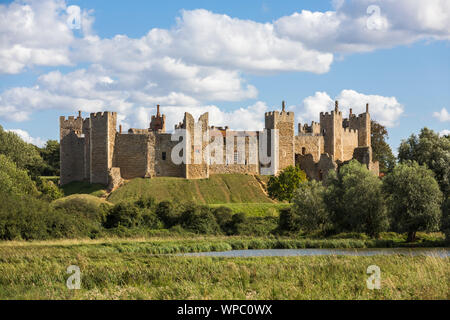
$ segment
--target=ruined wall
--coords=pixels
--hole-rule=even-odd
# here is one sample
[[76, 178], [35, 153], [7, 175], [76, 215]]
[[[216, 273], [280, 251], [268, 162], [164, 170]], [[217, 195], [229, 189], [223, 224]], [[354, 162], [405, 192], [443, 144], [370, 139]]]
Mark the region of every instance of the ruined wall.
[[150, 140], [155, 138], [147, 134], [122, 134], [116, 133], [115, 146], [113, 157], [113, 166], [120, 168], [122, 178], [129, 179], [146, 176], [148, 163], [148, 152]]
[[320, 181], [326, 178], [327, 175], [330, 170], [336, 170], [338, 166], [336, 162], [333, 159], [333, 157], [327, 154], [321, 154], [319, 161], [314, 160], [311, 154], [306, 155], [297, 155], [297, 163], [300, 167], [306, 174], [309, 179], [314, 179]]
[[171, 156], [172, 150], [179, 142], [177, 141], [171, 141], [171, 134], [167, 133], [156, 133], [155, 137], [156, 141], [153, 158], [150, 158], [149, 162], [152, 162], [154, 166], [154, 173], [156, 176], [185, 177], [185, 166], [181, 164], [179, 165], [175, 164], [172, 160]]
[[[223, 156], [220, 163], [214, 163], [213, 158], [214, 154], [211, 155], [209, 165], [210, 174], [225, 174], [229, 173], [250, 174], [259, 174], [258, 142], [258, 135], [256, 131], [251, 132], [249, 131], [226, 131], [225, 143], [223, 145]], [[239, 150], [238, 145], [238, 139], [244, 142], [244, 147]], [[227, 150], [229, 150], [229, 156], [227, 159]], [[212, 141], [212, 136], [210, 141]]]
[[312, 154], [314, 161], [319, 161], [320, 156], [324, 151], [324, 138], [323, 136], [308, 134], [300, 134], [297, 136], [295, 136], [295, 155], [301, 155]]
[[[209, 131], [208, 112], [200, 116], [198, 122], [196, 122], [191, 114], [185, 112], [185, 115], [182, 127], [187, 131], [186, 135], [189, 135], [190, 149], [190, 163], [185, 165], [185, 178], [190, 179], [194, 179], [209, 178], [209, 168], [208, 163], [204, 159], [203, 154], [205, 153], [207, 145], [207, 141], [203, 141], [202, 136]], [[197, 127], [197, 132], [194, 137], [194, 132]]]
[[83, 124], [83, 120], [81, 116], [76, 118], [71, 116], [66, 119], [62, 116], [60, 119], [60, 183], [63, 185], [73, 181], [83, 181], [85, 177], [85, 138], [82, 134]]
[[346, 161], [352, 159], [353, 155], [354, 149], [358, 147], [358, 131], [353, 129], [347, 128], [342, 128], [342, 148], [343, 152], [342, 154], [342, 158], [336, 160]]

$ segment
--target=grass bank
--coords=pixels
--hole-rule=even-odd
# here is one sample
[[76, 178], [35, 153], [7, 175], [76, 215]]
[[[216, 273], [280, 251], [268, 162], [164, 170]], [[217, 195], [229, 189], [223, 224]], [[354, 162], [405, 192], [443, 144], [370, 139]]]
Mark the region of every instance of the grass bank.
[[[180, 250], [196, 248], [200, 250], [213, 245], [219, 250], [228, 243], [220, 238], [215, 242], [207, 236], [189, 240], [181, 239], [170, 240], [162, 238], [128, 240], [69, 240], [45, 242], [5, 242], [0, 244], [0, 299], [449, 299], [450, 258], [394, 256], [351, 257], [338, 256], [316, 257], [246, 258], [227, 258], [160, 256], [148, 255], [157, 247], [176, 247]], [[374, 264], [381, 268], [381, 290], [370, 290], [366, 289], [367, 267]], [[68, 290], [65, 285], [68, 276], [66, 270], [70, 264], [81, 267], [81, 290]], [[232, 239], [235, 245], [240, 241], [248, 240], [250, 245], [251, 239]]]
[[261, 185], [255, 177], [251, 175], [231, 174], [224, 174], [222, 175], [211, 175], [209, 179], [189, 180], [181, 178], [167, 177], [158, 177], [150, 179], [137, 178], [130, 181], [112, 193], [108, 196], [108, 201], [115, 203], [125, 200], [130, 200], [137, 199], [141, 196], [152, 196], [158, 201], [163, 201], [168, 200], [176, 202], [182, 202], [191, 201], [200, 204], [241, 203], [275, 203], [264, 192]]

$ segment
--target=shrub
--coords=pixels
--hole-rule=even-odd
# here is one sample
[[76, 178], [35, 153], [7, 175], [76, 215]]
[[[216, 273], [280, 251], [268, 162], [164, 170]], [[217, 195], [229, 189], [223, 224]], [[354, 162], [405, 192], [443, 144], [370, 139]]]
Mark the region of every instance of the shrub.
[[310, 232], [316, 230], [325, 230], [330, 223], [329, 215], [324, 202], [324, 195], [325, 189], [322, 184], [314, 180], [301, 184], [294, 194], [292, 212], [293, 216], [292, 218], [295, 222], [296, 229], [300, 228]]
[[324, 195], [324, 200], [334, 228], [338, 232], [364, 232], [370, 236], [378, 236], [380, 232], [387, 230], [388, 226], [388, 221], [383, 193], [382, 192], [382, 182], [362, 164], [355, 160], [351, 160], [348, 164], [342, 166], [338, 172], [331, 170], [328, 175], [326, 182], [328, 186]]
[[397, 232], [408, 232], [408, 241], [414, 241], [416, 236], [416, 231], [434, 231], [438, 229], [441, 218], [441, 212], [442, 194], [435, 179], [432, 171], [414, 161], [406, 161], [396, 166], [392, 172], [384, 178], [384, 187], [388, 203], [389, 212], [392, 223], [393, 230]]
[[186, 206], [181, 214], [180, 221], [182, 227], [187, 230], [195, 233], [204, 234], [215, 234], [220, 233], [220, 228], [216, 220], [214, 215], [209, 207], [205, 206], [201, 206], [190, 204]]
[[56, 238], [63, 238], [92, 237], [99, 233], [99, 225], [83, 217], [71, 215], [63, 210], [58, 210], [50, 206], [48, 202], [25, 195], [21, 196], [1, 193], [0, 212], [0, 239], [5, 240], [23, 239], [26, 240], [38, 240]]
[[289, 166], [282, 171], [278, 176], [272, 176], [269, 180], [267, 186], [268, 193], [271, 198], [276, 199], [280, 201], [288, 200], [290, 202], [293, 196], [294, 192], [298, 187], [302, 183], [307, 181], [306, 174], [299, 167]]
[[279, 225], [279, 229], [283, 231], [295, 232], [300, 230], [300, 226], [298, 222], [298, 220], [292, 209], [293, 208], [285, 208], [280, 210], [279, 220], [278, 225]]
[[89, 195], [79, 194], [81, 195], [73, 195], [66, 197], [58, 199], [52, 202], [52, 206], [56, 209], [63, 210], [68, 213], [75, 216], [82, 216], [94, 221], [101, 223], [105, 221], [107, 215], [109, 210], [112, 205], [96, 197]]
[[225, 234], [228, 234], [232, 232], [230, 229], [232, 224], [232, 216], [233, 218], [232, 210], [231, 208], [223, 206], [221, 206], [214, 209], [213, 208], [213, 213], [217, 222], [221, 229]]
[[107, 228], [116, 228], [120, 226], [128, 228], [147, 227], [151, 229], [160, 229], [164, 226], [157, 215], [151, 209], [145, 208], [141, 208], [137, 203], [129, 202], [123, 202], [113, 206], [106, 217], [106, 220], [103, 225]]
[[41, 193], [41, 197], [47, 201], [51, 201], [55, 200], [64, 196], [63, 192], [54, 182], [49, 180], [43, 179], [41, 177], [37, 177], [36, 181], [36, 185], [38, 189]]
[[156, 213], [159, 219], [163, 222], [165, 227], [167, 228], [171, 228], [171, 227], [176, 225], [179, 223], [180, 215], [178, 211], [172, 203], [173, 202], [167, 201], [161, 201], [156, 207]]

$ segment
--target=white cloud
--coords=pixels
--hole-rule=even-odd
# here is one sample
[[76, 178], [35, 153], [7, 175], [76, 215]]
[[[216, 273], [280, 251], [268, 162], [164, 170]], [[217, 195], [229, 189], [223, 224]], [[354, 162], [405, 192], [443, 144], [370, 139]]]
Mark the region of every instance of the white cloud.
[[[24, 1], [15, 1], [7, 5], [0, 5], [0, 73], [16, 74], [23, 71], [25, 67], [31, 67], [35, 65], [52, 66], [70, 65], [71, 63], [69, 56], [70, 46], [75, 40], [73, 32], [69, 27], [66, 22], [67, 17], [65, 1], [59, 0], [28, 0]], [[92, 20], [87, 11], [81, 11], [80, 19], [85, 27], [85, 34], [88, 34]]]
[[[254, 86], [246, 82], [245, 77], [248, 73], [288, 72], [297, 71], [320, 73], [328, 72], [336, 52], [353, 53], [409, 43], [422, 39], [450, 40], [450, 2], [441, 0], [334, 1], [334, 11], [320, 12], [304, 11], [283, 17], [271, 23], [263, 23], [235, 18], [201, 9], [181, 12], [174, 27], [169, 29], [151, 29], [144, 37], [132, 38], [125, 35], [117, 35], [109, 39], [102, 38], [92, 32], [93, 12], [81, 9], [81, 31], [75, 32], [68, 27], [67, 3], [62, 0], [26, 0], [0, 6], [0, 73], [17, 73], [36, 65], [59, 66], [86, 63], [86, 67], [65, 74], [58, 71], [47, 72], [37, 79], [35, 86], [10, 88], [0, 93], [0, 118], [16, 121], [28, 120], [33, 112], [50, 109], [72, 112], [79, 109], [88, 112], [108, 109], [119, 112], [125, 124], [135, 125], [141, 117], [132, 119], [126, 114], [139, 114], [160, 104], [175, 115], [190, 107], [193, 113], [208, 109], [218, 122], [233, 123], [242, 128], [261, 128], [262, 119], [253, 123], [252, 106], [224, 113], [215, 106], [208, 105], [212, 101], [240, 101], [257, 98], [258, 92]], [[393, 97], [366, 95], [350, 90], [343, 90], [337, 97], [344, 109], [352, 106], [356, 113], [362, 111], [366, 102], [370, 103], [372, 116], [384, 125], [393, 126], [403, 111], [403, 106]], [[326, 92], [319, 92], [304, 100], [302, 106], [294, 107], [301, 121], [317, 119], [319, 112], [331, 109], [333, 102]], [[380, 15], [375, 22], [382, 29], [370, 30], [367, 26], [367, 7], [374, 4], [380, 6]]]
[[369, 112], [372, 118], [382, 124], [388, 127], [395, 126], [404, 109], [403, 105], [399, 103], [395, 97], [386, 97], [378, 95], [368, 95], [357, 92], [353, 90], [343, 90], [333, 99], [325, 92], [316, 92], [314, 96], [310, 96], [304, 99], [301, 105], [290, 107], [290, 109], [296, 111], [298, 122], [315, 121], [319, 121], [319, 116], [320, 112], [326, 112], [334, 109], [334, 100], [339, 100], [339, 109], [343, 111], [343, 116], [347, 116], [351, 107], [354, 114], [365, 112], [366, 103], [369, 103]]
[[26, 131], [21, 129], [11, 129], [7, 130], [4, 130], [8, 132], [13, 132], [15, 133], [26, 142], [29, 143], [33, 144], [39, 147], [43, 147], [44, 146], [46, 142], [44, 139], [37, 137], [36, 138], [29, 135], [30, 134]]
[[437, 118], [440, 122], [446, 122], [450, 121], [450, 114], [447, 110], [446, 108], [442, 108], [440, 112], [435, 112], [433, 113], [433, 117]]
[[446, 0], [431, 0], [427, 1], [417, 0], [349, 0], [336, 3], [335, 11], [319, 12], [313, 12], [306, 10], [287, 16], [282, 17], [274, 22], [275, 31], [279, 36], [303, 43], [307, 47], [326, 52], [361, 52], [407, 44], [423, 39], [450, 40], [450, 2]]
[[[267, 106], [264, 102], [259, 101], [252, 105], [229, 111], [224, 111], [215, 105], [199, 106], [185, 106], [181, 107], [173, 106], [165, 106], [161, 107], [161, 112], [166, 115], [166, 131], [172, 131], [175, 125], [182, 121], [185, 112], [191, 113], [196, 120], [205, 112], [209, 112], [209, 124], [216, 126], [229, 126], [230, 129], [237, 130], [262, 130], [264, 127], [264, 113], [269, 110]], [[148, 128], [151, 115], [156, 114], [156, 108], [147, 108], [139, 107], [131, 118], [125, 118], [122, 123], [124, 130], [128, 128], [127, 124], [131, 123], [140, 128]]]
[[450, 135], [450, 130], [445, 129], [441, 131], [440, 130], [439, 136], [441, 136], [441, 137], [446, 135]]

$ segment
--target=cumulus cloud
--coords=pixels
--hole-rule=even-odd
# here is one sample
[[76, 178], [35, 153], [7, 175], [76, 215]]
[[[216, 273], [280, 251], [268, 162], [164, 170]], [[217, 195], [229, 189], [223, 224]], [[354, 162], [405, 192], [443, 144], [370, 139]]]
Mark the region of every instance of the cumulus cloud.
[[433, 113], [433, 117], [437, 118], [439, 121], [444, 122], [449, 122], [450, 120], [450, 114], [447, 110], [446, 108], [442, 108], [440, 112], [435, 112]]
[[439, 136], [443, 137], [442, 136], [450, 135], [450, 130], [445, 129], [441, 131], [440, 130]]
[[[52, 66], [70, 65], [70, 46], [75, 40], [74, 34], [66, 22], [67, 18], [66, 5], [64, 1], [60, 0], [29, 0], [25, 1], [15, 1], [7, 5], [0, 5], [0, 73], [15, 74], [23, 71], [25, 67], [30, 67], [35, 65]], [[80, 19], [85, 27], [84, 30], [89, 31], [92, 20], [88, 13], [84, 10], [80, 12]]]
[[[45, 109], [95, 111], [106, 109], [119, 112], [124, 123], [135, 125], [141, 117], [134, 120], [124, 115], [143, 113], [160, 104], [178, 116], [188, 107], [193, 113], [208, 109], [218, 122], [232, 122], [243, 128], [261, 128], [262, 119], [254, 124], [248, 115], [253, 111], [252, 106], [224, 113], [210, 102], [257, 99], [258, 90], [244, 79], [248, 73], [303, 72], [324, 73], [329, 71], [335, 53], [348, 53], [366, 51], [413, 42], [422, 39], [450, 40], [450, 2], [443, 0], [334, 1], [334, 10], [325, 12], [303, 11], [265, 23], [239, 19], [201, 9], [182, 12], [171, 29], [153, 28], [140, 38], [117, 35], [111, 38], [102, 38], [92, 32], [93, 12], [74, 6], [69, 11], [65, 0], [26, 0], [0, 6], [0, 73], [19, 73], [36, 65], [55, 66], [83, 64], [83, 68], [66, 73], [51, 71], [39, 76], [34, 86], [9, 88], [0, 93], [0, 118], [16, 121], [28, 120], [33, 112]], [[387, 126], [393, 126], [403, 111], [402, 105], [393, 97], [367, 95], [344, 89], [337, 97], [343, 106], [352, 107], [358, 113], [369, 101], [373, 117]], [[301, 121], [316, 119], [318, 112], [329, 110], [333, 102], [326, 92], [320, 92], [306, 98], [301, 106], [295, 107]], [[69, 28], [72, 12], [80, 12], [80, 30]], [[370, 5], [377, 5], [381, 11], [367, 10]]]
[[404, 109], [403, 105], [399, 103], [395, 97], [388, 97], [377, 95], [369, 95], [357, 92], [353, 90], [343, 90], [333, 99], [325, 92], [316, 92], [315, 95], [305, 98], [301, 105], [289, 107], [297, 113], [297, 120], [304, 123], [310, 121], [319, 121], [319, 116], [320, 112], [326, 112], [333, 109], [335, 100], [339, 100], [339, 108], [343, 113], [344, 116], [348, 116], [350, 107], [352, 112], [356, 114], [365, 112], [366, 103], [369, 103], [369, 111], [373, 119], [385, 126], [390, 127], [395, 126]]
[[44, 139], [37, 137], [32, 137], [27, 131], [20, 129], [10, 129], [4, 131], [12, 132], [16, 133], [22, 140], [26, 141], [24, 142], [30, 143], [39, 147], [45, 147], [43, 146], [47, 143], [46, 142]]
[[446, 0], [432, 0], [428, 1], [416, 0], [350, 0], [336, 2], [335, 11], [319, 12], [313, 12], [306, 10], [294, 13], [289, 16], [282, 17], [274, 22], [274, 27], [277, 34], [302, 43], [308, 47], [325, 52], [341, 52], [348, 53], [370, 51], [381, 48], [387, 48], [399, 45], [409, 44], [423, 39], [450, 40], [450, 2]]

